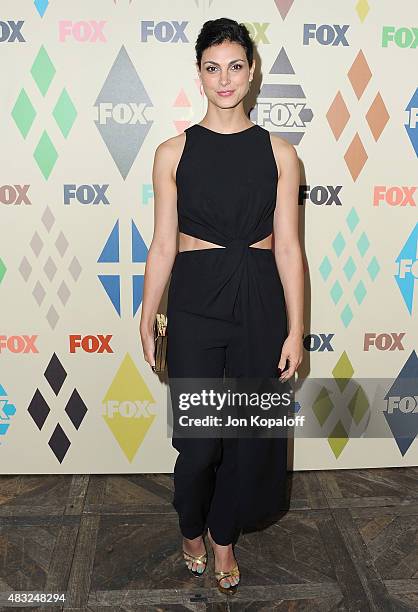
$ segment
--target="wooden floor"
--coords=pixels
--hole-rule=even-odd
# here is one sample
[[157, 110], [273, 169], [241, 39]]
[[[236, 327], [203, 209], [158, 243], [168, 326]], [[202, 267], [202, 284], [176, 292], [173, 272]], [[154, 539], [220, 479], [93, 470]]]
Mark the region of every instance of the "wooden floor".
[[[20, 591], [67, 592], [64, 610], [213, 611], [319, 611], [418, 610], [418, 468], [384, 469], [301, 472], [290, 474], [290, 508], [281, 520], [260, 532], [242, 534], [234, 550], [242, 573], [239, 591], [233, 596], [222, 595], [216, 588], [213, 573], [213, 555], [209, 554], [210, 562], [204, 576], [197, 578], [189, 575], [180, 554], [181, 544], [177, 515], [171, 504], [173, 485], [172, 475], [52, 476], [0, 476], [0, 592]], [[52, 608], [32, 606], [29, 610]]]

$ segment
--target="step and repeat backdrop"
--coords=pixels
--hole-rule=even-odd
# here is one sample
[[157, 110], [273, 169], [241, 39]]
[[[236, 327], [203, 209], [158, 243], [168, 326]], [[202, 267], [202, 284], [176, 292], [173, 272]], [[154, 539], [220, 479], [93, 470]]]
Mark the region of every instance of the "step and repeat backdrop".
[[[167, 431], [168, 382], [154, 374], [143, 358], [138, 329], [142, 302], [145, 264], [153, 232], [152, 164], [157, 144], [203, 119], [207, 104], [196, 74], [194, 44], [203, 22], [225, 16], [246, 24], [256, 45], [257, 68], [250, 119], [295, 145], [301, 163], [300, 234], [306, 267], [304, 360], [297, 378], [314, 381], [309, 400], [296, 394], [296, 412], [316, 423], [317, 435], [297, 438], [291, 448], [288, 467], [297, 470], [418, 465], [417, 249], [418, 97], [416, 70], [418, 39], [418, 8], [415, 1], [261, 0], [257, 3], [234, 0], [19, 0], [2, 0], [0, 7], [0, 226], [0, 462], [2, 474], [171, 472], [177, 455]], [[369, 381], [374, 381], [373, 393], [366, 393]]]

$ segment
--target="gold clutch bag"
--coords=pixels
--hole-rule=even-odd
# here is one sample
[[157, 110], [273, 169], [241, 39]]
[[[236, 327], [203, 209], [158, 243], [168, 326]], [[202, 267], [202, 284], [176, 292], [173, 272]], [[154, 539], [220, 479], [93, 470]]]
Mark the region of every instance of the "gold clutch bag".
[[161, 313], [157, 313], [154, 324], [155, 355], [155, 366], [153, 369], [154, 372], [163, 372], [166, 367], [167, 341], [167, 316]]

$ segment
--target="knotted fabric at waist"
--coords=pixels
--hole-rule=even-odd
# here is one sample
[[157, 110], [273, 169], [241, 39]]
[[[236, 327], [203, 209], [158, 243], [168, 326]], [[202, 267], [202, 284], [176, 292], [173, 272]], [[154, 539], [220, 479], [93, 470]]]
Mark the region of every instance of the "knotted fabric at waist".
[[224, 248], [232, 249], [236, 248], [241, 249], [243, 249], [250, 246], [253, 242], [247, 239], [236, 238], [231, 240], [225, 245], [222, 245], [226, 247]]
[[[221, 318], [232, 321], [242, 320], [243, 313], [239, 307], [240, 295], [246, 295], [254, 289], [250, 276], [256, 274], [257, 264], [249, 266], [249, 262], [258, 251], [258, 257], [261, 251], [272, 253], [271, 249], [251, 246], [269, 236], [271, 232], [253, 232], [251, 238], [231, 238], [218, 235], [216, 240], [213, 232], [200, 232], [206, 237], [190, 234], [194, 237], [210, 242], [222, 248], [205, 247], [178, 252], [182, 260], [181, 269], [182, 278], [177, 277], [176, 282], [178, 287], [189, 287], [186, 304], [180, 296], [180, 290], [176, 292], [177, 298], [173, 303], [180, 309], [181, 300], [181, 309], [211, 317]], [[211, 251], [211, 258], [201, 255], [206, 251]]]

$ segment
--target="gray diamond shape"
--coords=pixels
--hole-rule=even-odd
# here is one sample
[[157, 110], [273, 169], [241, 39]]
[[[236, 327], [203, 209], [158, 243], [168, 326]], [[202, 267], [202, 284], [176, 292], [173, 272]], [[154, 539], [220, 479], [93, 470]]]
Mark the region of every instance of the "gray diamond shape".
[[37, 281], [34, 288], [32, 293], [38, 305], [40, 306], [44, 299], [46, 294], [46, 292], [42, 285], [41, 285], [39, 281]]
[[46, 275], [50, 282], [51, 282], [55, 275], [57, 271], [57, 267], [55, 263], [50, 256], [48, 258], [44, 266], [44, 270]]
[[68, 247], [68, 242], [61, 230], [55, 244], [57, 249], [62, 258], [63, 257]]
[[47, 206], [41, 218], [44, 225], [49, 233], [55, 221], [55, 218], [51, 211], [49, 207]]
[[[97, 119], [95, 123], [122, 177], [126, 178], [153, 123], [145, 117], [142, 110], [142, 120], [133, 124], [121, 123], [110, 117], [104, 123]], [[96, 107], [111, 100], [115, 103], [127, 104], [132, 103], [146, 109], [153, 106], [148, 94], [124, 46], [122, 46], [112, 66], [100, 92], [95, 102]]]
[[[35, 285], [32, 291], [34, 298], [39, 306], [43, 305], [48, 308], [46, 318], [51, 328], [55, 328], [60, 318], [60, 304], [65, 307], [71, 295], [69, 279], [63, 280], [67, 270], [74, 281], [78, 280], [82, 270], [79, 260], [75, 256], [71, 258], [69, 251], [69, 242], [64, 234], [57, 225], [56, 219], [50, 207], [46, 206], [41, 218], [42, 222], [41, 228], [33, 234], [30, 246], [36, 257], [40, 260], [40, 252], [46, 250], [45, 244], [49, 241], [45, 238], [44, 229], [51, 234], [50, 238], [55, 241], [55, 246], [61, 258], [68, 256], [70, 260], [69, 265], [58, 259], [57, 255], [45, 253], [45, 260], [42, 264], [44, 273], [50, 282], [57, 281], [58, 289], [54, 288], [55, 295], [51, 296], [48, 292], [52, 289], [46, 282], [45, 278], [38, 280], [34, 279]], [[19, 269], [21, 274], [26, 281], [35, 274], [34, 264], [27, 257], [23, 257]], [[45, 304], [47, 296], [49, 301]], [[65, 269], [60, 265], [65, 264]], [[56, 231], [52, 232], [53, 227]]]
[[59, 316], [56, 310], [53, 305], [51, 305], [46, 316], [47, 319], [52, 329], [54, 329], [58, 321], [59, 317]]
[[26, 282], [27, 282], [29, 278], [32, 271], [32, 267], [26, 257], [24, 256], [21, 263], [19, 267], [19, 270], [22, 276]]
[[70, 296], [70, 291], [67, 286], [65, 282], [66, 281], [63, 281], [60, 286], [57, 293], [63, 306], [65, 306]]
[[77, 281], [80, 275], [81, 271], [81, 267], [76, 257], [74, 257], [68, 269], [74, 281]]
[[30, 242], [30, 245], [34, 254], [38, 257], [43, 247], [43, 242], [36, 230]]

